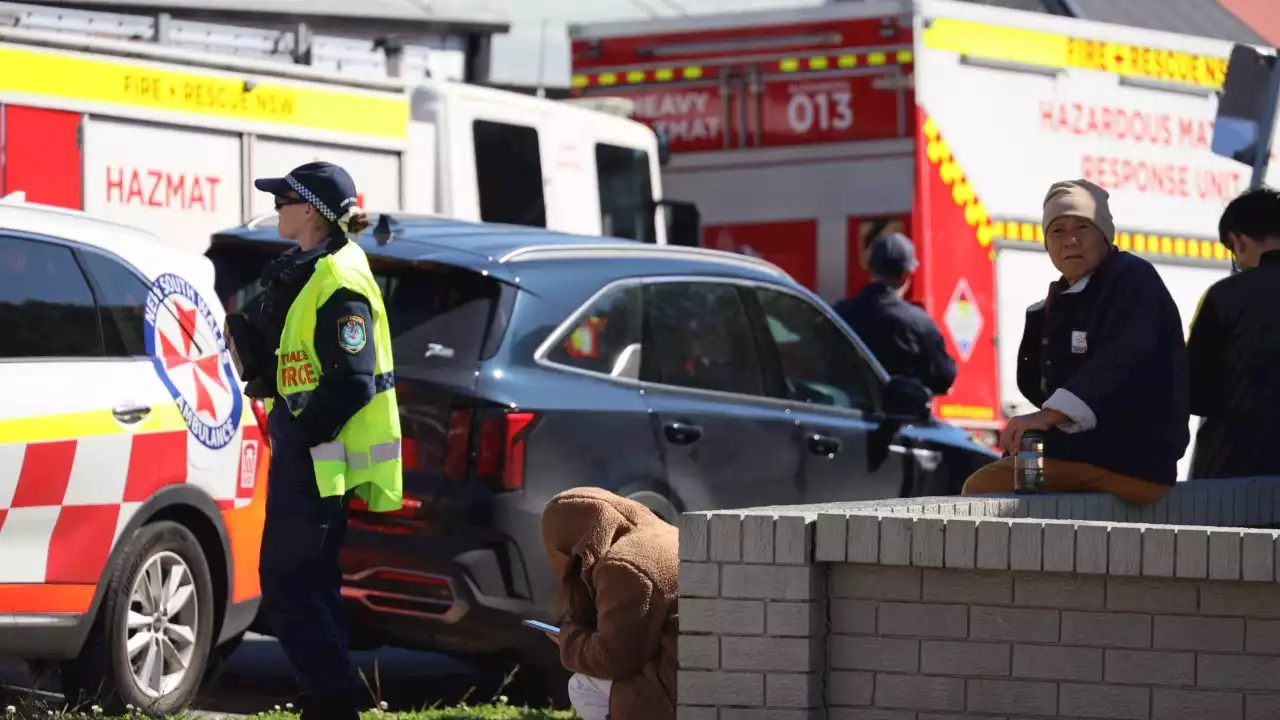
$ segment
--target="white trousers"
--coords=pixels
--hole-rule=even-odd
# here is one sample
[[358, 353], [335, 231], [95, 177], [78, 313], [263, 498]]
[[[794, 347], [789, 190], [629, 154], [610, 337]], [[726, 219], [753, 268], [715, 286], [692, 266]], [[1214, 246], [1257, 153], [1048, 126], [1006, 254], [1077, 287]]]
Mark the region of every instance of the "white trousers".
[[593, 677], [581, 674], [573, 674], [568, 683], [568, 694], [574, 709], [583, 720], [608, 720], [612, 681]]

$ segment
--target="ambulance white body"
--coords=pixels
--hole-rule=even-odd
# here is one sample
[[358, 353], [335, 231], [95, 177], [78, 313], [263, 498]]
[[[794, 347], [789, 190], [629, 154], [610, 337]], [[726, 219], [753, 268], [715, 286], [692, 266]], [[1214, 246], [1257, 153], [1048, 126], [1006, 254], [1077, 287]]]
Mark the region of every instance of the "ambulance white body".
[[555, 101], [444, 80], [403, 80], [352, 76], [289, 64], [171, 48], [148, 42], [104, 39], [33, 30], [0, 29], [0, 194], [24, 190], [31, 201], [84, 210], [150, 230], [169, 243], [203, 253], [211, 233], [271, 212], [271, 198], [252, 189], [252, 178], [282, 174], [302, 163], [324, 158], [351, 171], [366, 209], [436, 214], [464, 219], [523, 223], [590, 235], [612, 234], [665, 243], [665, 229], [652, 208], [661, 188], [658, 139], [649, 128], [632, 120]]
[[1120, 247], [1155, 263], [1189, 327], [1204, 290], [1230, 272], [1229, 257], [1217, 239], [1217, 219], [1226, 202], [1247, 187], [1250, 169], [1210, 153], [1211, 129], [1231, 43], [947, 0], [870, 0], [799, 9], [576, 27], [573, 31], [574, 84], [584, 96], [620, 96], [636, 103], [633, 116], [669, 133], [672, 155], [665, 178], [670, 191], [699, 206], [705, 246], [764, 255], [830, 301], [855, 293], [867, 282], [862, 242], [871, 231], [900, 228], [914, 238], [922, 265], [908, 297], [924, 306], [941, 328], [960, 371], [951, 393], [935, 401], [935, 412], [989, 442], [1007, 417], [1032, 410], [1016, 387], [1016, 356], [1027, 307], [1041, 299], [1057, 274], [1044, 251], [1039, 219], [1043, 194], [1053, 181], [1085, 177], [1109, 189]]
[[218, 645], [231, 648], [256, 617], [261, 595], [258, 574], [268, 458], [263, 407], [245, 397], [222, 335], [225, 314], [215, 291], [213, 265], [208, 259], [165, 243], [151, 233], [81, 212], [28, 204], [9, 198], [0, 203], [0, 384], [6, 389], [0, 407], [0, 656], [61, 663], [62, 687], [70, 703], [101, 704], [115, 714], [129, 705], [162, 716], [192, 701]]

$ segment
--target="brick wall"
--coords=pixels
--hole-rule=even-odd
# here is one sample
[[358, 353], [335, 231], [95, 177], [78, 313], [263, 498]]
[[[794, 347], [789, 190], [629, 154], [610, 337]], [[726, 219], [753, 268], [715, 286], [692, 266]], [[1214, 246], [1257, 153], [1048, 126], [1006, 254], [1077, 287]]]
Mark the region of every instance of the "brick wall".
[[839, 512], [779, 508], [684, 515], [681, 526], [679, 720], [800, 720], [924, 720], [1090, 718], [1149, 720], [1280, 720], [1280, 555], [1276, 531], [1009, 518], [979, 508], [962, 516], [857, 512], [842, 504]]

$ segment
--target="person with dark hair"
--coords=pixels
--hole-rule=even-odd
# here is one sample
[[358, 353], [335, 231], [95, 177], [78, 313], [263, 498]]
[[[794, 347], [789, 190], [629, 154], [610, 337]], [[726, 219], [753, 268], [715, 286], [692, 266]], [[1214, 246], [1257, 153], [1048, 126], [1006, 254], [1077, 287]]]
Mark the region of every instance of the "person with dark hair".
[[263, 609], [285, 654], [298, 671], [301, 716], [307, 720], [356, 720], [358, 685], [350, 661], [338, 555], [347, 529], [347, 502], [354, 496], [375, 512], [390, 512], [402, 507], [401, 429], [394, 387], [391, 340], [381, 293], [362, 250], [346, 236], [368, 228], [368, 219], [356, 204], [356, 186], [347, 172], [334, 164], [317, 162], [300, 166], [282, 178], [255, 180], [256, 189], [275, 195], [279, 235], [297, 244], [266, 265], [261, 278], [265, 290], [247, 314], [227, 321], [249, 396], [267, 400], [271, 458], [260, 562]]
[[569, 695], [578, 716], [586, 720], [675, 720], [678, 622], [678, 530], [640, 503], [599, 488], [577, 487], [557, 494], [546, 504], [541, 517], [541, 538], [550, 564], [559, 582], [558, 603], [560, 616], [559, 633], [548, 636], [559, 645], [562, 665], [574, 674], [569, 681]]
[[1157, 502], [1177, 481], [1177, 466], [1189, 442], [1189, 412], [1186, 350], [1179, 310], [1157, 270], [1148, 261], [1114, 247], [1115, 230], [1106, 190], [1084, 179], [1054, 183], [1044, 197], [1042, 217], [1047, 255], [1062, 277], [1050, 284], [1045, 299], [1028, 308], [1017, 361], [1017, 388], [1039, 410], [1009, 419], [999, 438], [1005, 457], [978, 470], [964, 483], [963, 494], [1011, 493], [1014, 488], [1015, 456], [1027, 431], [1044, 433], [1044, 489], [1048, 492], [1108, 492], [1129, 503], [1143, 505]]
[[1241, 477], [1280, 474], [1280, 456], [1271, 445], [1280, 430], [1280, 308], [1280, 191], [1266, 187], [1247, 191], [1227, 204], [1219, 222], [1219, 239], [1231, 253], [1241, 271], [1213, 284], [1202, 298], [1188, 336], [1191, 413], [1202, 418], [1192, 455], [1191, 479]]
[[866, 264], [871, 280], [857, 295], [840, 301], [833, 309], [855, 332], [890, 375], [915, 378], [937, 395], [948, 393], [956, 377], [957, 367], [953, 358], [947, 353], [944, 340], [937, 326], [924, 310], [904, 299], [914, 273], [919, 266], [912, 241], [901, 233], [892, 233], [874, 238]]

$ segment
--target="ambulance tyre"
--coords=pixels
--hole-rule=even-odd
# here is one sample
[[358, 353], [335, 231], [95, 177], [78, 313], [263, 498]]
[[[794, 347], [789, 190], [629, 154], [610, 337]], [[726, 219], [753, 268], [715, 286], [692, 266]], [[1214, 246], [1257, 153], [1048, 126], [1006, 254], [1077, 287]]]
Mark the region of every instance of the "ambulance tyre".
[[162, 521], [144, 526], [138, 531], [105, 577], [109, 578], [104, 598], [79, 658], [62, 664], [62, 688], [68, 702], [85, 710], [96, 704], [107, 714], [120, 714], [130, 706], [151, 716], [169, 715], [188, 706], [196, 697], [211, 650], [213, 625], [213, 586], [208, 564], [195, 535], [176, 522]]

